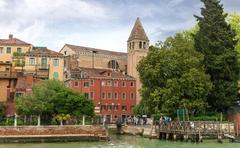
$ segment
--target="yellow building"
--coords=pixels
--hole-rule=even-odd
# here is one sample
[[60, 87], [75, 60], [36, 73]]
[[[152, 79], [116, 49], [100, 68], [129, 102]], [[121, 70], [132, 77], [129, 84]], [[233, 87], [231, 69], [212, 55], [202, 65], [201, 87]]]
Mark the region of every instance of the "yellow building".
[[21, 76], [32, 75], [33, 78], [40, 79], [57, 79], [62, 81], [63, 77], [64, 61], [62, 53], [55, 52], [46, 48], [41, 48], [33, 47], [32, 45], [21, 40], [13, 37], [13, 35], [9, 35], [9, 39], [0, 39], [0, 102], [12, 103], [14, 99], [16, 90], [16, 86], [18, 82], [18, 80]]
[[16, 38], [13, 38], [13, 35], [9, 35], [9, 39], [0, 39], [0, 102], [5, 102], [13, 99], [14, 97], [14, 93], [18, 74], [17, 71], [18, 68], [23, 65], [24, 54], [29, 51], [32, 50], [32, 45], [21, 40]]
[[61, 81], [63, 80], [64, 61], [63, 56], [61, 53], [50, 50], [44, 47], [45, 48], [39, 48], [33, 49], [33, 50], [26, 53], [25, 59], [24, 74], [33, 74], [35, 78], [36, 77], [43, 79], [57, 79]]
[[[23, 66], [24, 62], [23, 64], [24, 54], [27, 52], [32, 50], [32, 45], [17, 38], [13, 38], [13, 35], [10, 34], [8, 39], [0, 39], [0, 61], [4, 63], [13, 63], [11, 64], [15, 67], [20, 67]], [[15, 68], [17, 69], [19, 68]]]

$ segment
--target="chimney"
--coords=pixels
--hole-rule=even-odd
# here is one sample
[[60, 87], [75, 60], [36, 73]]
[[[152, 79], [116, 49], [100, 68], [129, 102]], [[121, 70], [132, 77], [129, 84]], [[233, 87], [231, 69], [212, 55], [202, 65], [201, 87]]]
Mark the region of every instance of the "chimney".
[[9, 34], [9, 39], [13, 39], [13, 34]]

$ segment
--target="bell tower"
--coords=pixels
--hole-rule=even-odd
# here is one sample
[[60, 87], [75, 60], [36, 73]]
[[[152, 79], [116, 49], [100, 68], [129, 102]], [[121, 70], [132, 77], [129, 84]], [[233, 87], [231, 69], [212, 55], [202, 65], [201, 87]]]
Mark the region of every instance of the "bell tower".
[[136, 95], [137, 105], [140, 101], [141, 99], [141, 96], [139, 91], [141, 88], [141, 83], [139, 77], [138, 71], [137, 70], [137, 66], [139, 62], [142, 58], [146, 56], [149, 48], [149, 40], [147, 36], [140, 20], [140, 18], [137, 18], [136, 20], [133, 28], [127, 42], [128, 56], [128, 62], [127, 71], [128, 75], [133, 76], [136, 80], [136, 88], [137, 90]]

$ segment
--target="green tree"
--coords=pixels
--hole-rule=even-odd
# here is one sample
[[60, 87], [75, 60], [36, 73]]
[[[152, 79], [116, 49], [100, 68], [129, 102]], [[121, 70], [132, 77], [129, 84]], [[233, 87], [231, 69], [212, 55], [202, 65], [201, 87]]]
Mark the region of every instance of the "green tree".
[[82, 95], [75, 93], [64, 85], [64, 83], [57, 80], [45, 80], [33, 86], [32, 90], [32, 94], [18, 97], [16, 101], [16, 106], [18, 114], [27, 115], [38, 115], [38, 125], [40, 125], [40, 119], [41, 115], [58, 116], [68, 115], [78, 117], [81, 115], [87, 115], [89, 116], [94, 114], [94, 105], [92, 101]]
[[[150, 47], [148, 55], [139, 62], [138, 69], [140, 75], [140, 79], [143, 85], [142, 90], [142, 94], [143, 98], [142, 101], [149, 113], [154, 114], [165, 113], [169, 114], [173, 114], [178, 108], [185, 107], [189, 108], [194, 113], [203, 109], [207, 108], [206, 98], [212, 86], [209, 76], [205, 74], [204, 68], [202, 64], [203, 56], [199, 53], [194, 50], [194, 41], [190, 33], [186, 32], [182, 32], [184, 33], [179, 33], [175, 36], [169, 38], [163, 43], [162, 48]], [[197, 104], [193, 102], [200, 102]]]
[[211, 76], [211, 80], [214, 86], [211, 92], [208, 97], [208, 102], [212, 109], [220, 111], [224, 111], [236, 100], [237, 96], [237, 92], [239, 68], [237, 60], [237, 52], [235, 51], [235, 47], [237, 42], [235, 38], [236, 37], [236, 33], [226, 21], [227, 14], [224, 14], [223, 7], [218, 0], [201, 0], [204, 4], [204, 8], [201, 9], [201, 13], [202, 17], [198, 16], [195, 16], [198, 21], [199, 31], [194, 35], [195, 45], [195, 49], [200, 52], [204, 55], [204, 60], [203, 62], [206, 68], [206, 73]]
[[235, 31], [236, 33], [236, 40], [238, 41], [236, 46], [235, 48], [238, 53], [238, 62], [240, 62], [240, 14], [236, 13], [232, 13], [234, 14], [230, 14], [227, 19], [227, 21]]

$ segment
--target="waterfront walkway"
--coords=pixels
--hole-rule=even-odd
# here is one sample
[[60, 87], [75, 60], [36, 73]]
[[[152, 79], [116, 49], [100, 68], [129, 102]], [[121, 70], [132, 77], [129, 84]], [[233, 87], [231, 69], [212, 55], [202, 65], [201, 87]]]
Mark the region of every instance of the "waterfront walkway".
[[9, 126], [10, 127], [5, 126], [1, 126], [0, 129], [0, 142], [19, 142], [23, 141], [30, 142], [34, 141], [38, 142], [49, 141], [71, 141], [92, 140], [105, 140], [109, 139], [107, 129], [103, 126], [97, 126], [89, 125], [85, 126], [75, 125], [64, 125], [62, 126], [15, 126], [17, 127]]

